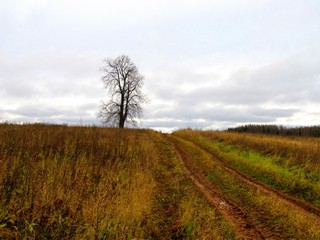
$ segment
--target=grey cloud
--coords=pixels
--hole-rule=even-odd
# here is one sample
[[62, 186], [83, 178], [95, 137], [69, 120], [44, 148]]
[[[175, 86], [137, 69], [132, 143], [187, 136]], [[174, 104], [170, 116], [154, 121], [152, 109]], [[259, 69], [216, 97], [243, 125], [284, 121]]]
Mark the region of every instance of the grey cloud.
[[[17, 117], [13, 119], [12, 119], [8, 122], [19, 123], [33, 123], [35, 122], [59, 124], [78, 125], [100, 125], [100, 124], [95, 117], [78, 117], [80, 118], [72, 117], [55, 117], [49, 116], [51, 117], [33, 118], [25, 117], [21, 116], [23, 117]], [[3, 120], [6, 121], [8, 120]]]
[[278, 108], [270, 109], [257, 106], [253, 106], [244, 108], [223, 106], [202, 107], [200, 106], [181, 106], [176, 106], [174, 110], [164, 110], [154, 113], [146, 112], [145, 115], [146, 119], [172, 119], [176, 121], [191, 121], [196, 122], [200, 119], [209, 123], [211, 122], [220, 121], [245, 122], [272, 122], [277, 120], [277, 118], [284, 117], [289, 117], [293, 115], [298, 109], [280, 109]]
[[[58, 106], [49, 106], [38, 103], [31, 104], [26, 104], [21, 106], [16, 109], [2, 109], [2, 117], [9, 114], [14, 115], [14, 121], [31, 122], [39, 121], [43, 122], [66, 123], [77, 123], [82, 122], [86, 124], [97, 124], [97, 120], [96, 115], [98, 105], [93, 103], [83, 104], [75, 107], [65, 106], [63, 108]], [[6, 120], [5, 118], [1, 120]], [[94, 112], [94, 114], [91, 113]]]
[[29, 98], [38, 94], [39, 90], [35, 84], [33, 84], [26, 82], [22, 82], [18, 80], [9, 78], [0, 78], [1, 87], [0, 92], [0, 96], [7, 99], [11, 98], [18, 99], [25, 98]]
[[143, 121], [142, 124], [143, 127], [152, 128], [171, 128], [175, 129], [182, 128], [189, 128], [187, 127], [196, 128], [203, 128], [205, 127], [210, 123], [206, 122], [197, 121], [187, 120], [182, 120], [168, 119], [166, 120], [155, 120]]
[[52, 116], [53, 117], [62, 116], [67, 113], [65, 112], [67, 111], [54, 107], [46, 107], [39, 105], [35, 105], [31, 106], [27, 105], [28, 106], [22, 106], [14, 110], [9, 110], [8, 112], [15, 115], [22, 116], [28, 118], [40, 118]]
[[13, 101], [20, 99], [39, 98], [51, 98], [71, 96], [101, 98], [103, 94], [102, 84], [100, 80], [99, 65], [103, 61], [97, 56], [87, 55], [81, 55], [70, 53], [61, 53], [57, 54], [49, 53], [43, 53], [30, 56], [24, 56], [14, 59], [4, 56], [0, 56], [0, 85], [1, 83], [0, 96]]
[[[318, 64], [320, 61], [320, 49], [315, 49], [314, 52], [308, 52], [293, 57], [281, 62], [277, 62], [272, 64], [248, 71], [246, 74], [236, 74], [232, 76], [230, 80], [235, 85], [229, 85], [226, 89], [225, 95], [228, 96], [232, 95], [235, 96], [239, 95], [234, 102], [230, 99], [233, 104], [242, 103], [247, 104], [253, 101], [256, 103], [261, 103], [272, 102], [275, 104], [281, 104], [286, 103], [295, 104], [304, 101], [309, 101], [311, 94], [319, 84], [320, 71]], [[320, 93], [316, 100], [320, 102]], [[255, 97], [248, 97], [248, 95]]]
[[[301, 102], [312, 101], [320, 101], [320, 69], [318, 65], [320, 61], [320, 49], [316, 49], [313, 53], [309, 52], [295, 56], [289, 59], [253, 69], [243, 69], [235, 72], [221, 82], [212, 86], [203, 86], [203, 80], [198, 78], [192, 73], [189, 75], [194, 76], [193, 81], [187, 81], [195, 87], [186, 93], [181, 87], [184, 82], [179, 78], [174, 78], [166, 85], [159, 84], [154, 92], [159, 96], [164, 96], [168, 99], [173, 99], [182, 104], [205, 103], [209, 103], [233, 105], [244, 105], [272, 103], [277, 104], [289, 103], [294, 104]], [[214, 83], [219, 80], [213, 72], [212, 76], [206, 75], [206, 83], [210, 82]], [[185, 75], [188, 75], [188, 69]]]
[[[271, 122], [275, 122], [280, 118], [288, 118], [304, 110], [297, 107], [302, 104], [312, 102], [316, 103], [320, 102], [320, 71], [318, 64], [320, 61], [320, 50], [316, 49], [292, 57], [282, 61], [252, 69], [240, 69], [221, 81], [217, 74], [213, 73], [204, 75], [200, 77], [194, 73], [190, 73], [191, 78], [182, 78], [190, 72], [188, 69], [184, 74], [176, 75], [172, 75], [172, 80], [158, 83], [153, 90], [153, 94], [158, 98], [162, 97], [164, 101], [161, 105], [155, 106], [155, 109], [148, 108], [145, 115], [146, 119], [168, 119], [172, 119], [173, 124], [180, 125], [184, 123], [197, 125], [197, 120], [202, 119], [205, 125], [216, 121], [237, 123], [256, 122], [266, 123]], [[186, 90], [182, 87], [186, 83], [194, 86]], [[208, 84], [211, 80], [212, 85]]]

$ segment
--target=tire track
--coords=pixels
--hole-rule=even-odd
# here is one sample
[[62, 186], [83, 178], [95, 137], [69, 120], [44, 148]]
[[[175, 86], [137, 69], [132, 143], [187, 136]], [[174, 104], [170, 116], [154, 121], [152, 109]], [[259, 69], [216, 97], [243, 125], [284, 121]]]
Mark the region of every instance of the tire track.
[[[205, 176], [194, 168], [190, 162], [188, 154], [180, 147], [173, 141], [168, 137], [167, 138], [181, 160], [188, 175], [192, 181], [196, 186], [206, 197], [210, 204], [214, 207], [219, 211], [223, 218], [233, 226], [235, 231], [240, 238], [248, 240], [251, 239], [287, 239], [286, 234], [287, 233], [277, 232], [272, 229], [267, 225], [260, 222], [252, 218], [248, 212], [231, 199], [230, 199], [205, 178]], [[257, 214], [263, 214], [262, 212]]]
[[219, 162], [223, 168], [231, 174], [238, 177], [238, 179], [247, 185], [262, 192], [262, 193], [274, 196], [282, 199], [289, 206], [305, 213], [306, 214], [311, 214], [318, 218], [320, 217], [320, 208], [302, 199], [299, 199], [293, 196], [280, 191], [260, 182], [255, 181], [248, 177], [237, 169], [231, 167], [225, 162], [223, 158], [219, 157], [203, 147], [193, 142], [192, 143], [196, 146], [207, 153], [211, 155], [214, 160]]

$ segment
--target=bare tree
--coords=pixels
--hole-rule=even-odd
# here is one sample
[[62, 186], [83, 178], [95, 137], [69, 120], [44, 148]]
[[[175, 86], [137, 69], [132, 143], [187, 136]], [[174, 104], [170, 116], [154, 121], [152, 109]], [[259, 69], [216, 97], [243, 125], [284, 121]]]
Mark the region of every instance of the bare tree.
[[111, 95], [109, 102], [102, 102], [99, 112], [99, 116], [103, 123], [110, 126], [117, 126], [121, 128], [128, 124], [136, 125], [136, 119], [141, 117], [142, 110], [141, 103], [147, 102], [146, 96], [142, 94], [141, 88], [143, 85], [143, 76], [139, 73], [137, 68], [128, 56], [122, 55], [113, 59], [109, 58], [104, 60], [104, 66], [100, 69], [103, 74], [102, 79], [105, 87]]

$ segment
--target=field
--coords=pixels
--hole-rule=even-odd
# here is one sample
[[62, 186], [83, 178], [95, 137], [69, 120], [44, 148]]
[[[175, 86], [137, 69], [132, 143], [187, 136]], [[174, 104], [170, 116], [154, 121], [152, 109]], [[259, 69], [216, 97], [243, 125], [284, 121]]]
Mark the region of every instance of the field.
[[283, 137], [241, 133], [183, 130], [168, 134], [164, 134], [150, 130], [126, 129], [113, 129], [94, 127], [74, 127], [34, 124], [26, 125], [0, 124], [0, 239], [320, 239], [320, 138]]

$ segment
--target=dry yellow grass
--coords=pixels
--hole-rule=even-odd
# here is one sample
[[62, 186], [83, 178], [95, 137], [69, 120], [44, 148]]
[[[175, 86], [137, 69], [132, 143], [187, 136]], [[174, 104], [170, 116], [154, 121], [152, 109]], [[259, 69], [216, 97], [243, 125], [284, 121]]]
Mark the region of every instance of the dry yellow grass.
[[5, 196], [1, 201], [1, 213], [2, 235], [16, 238], [27, 235], [36, 238], [44, 238], [49, 237], [57, 239], [62, 238], [112, 238], [124, 236], [137, 237], [145, 233], [141, 226], [151, 212], [152, 198], [155, 181], [152, 174], [157, 161], [154, 145], [150, 144], [145, 133], [133, 130], [121, 131], [113, 129], [49, 126], [34, 125], [24, 126], [7, 125], [2, 127], [1, 150], [2, 171], [0, 173], [1, 189], [1, 195]]
[[213, 140], [225, 142], [227, 144], [231, 144], [235, 145], [240, 146], [244, 148], [255, 150], [264, 154], [281, 157], [287, 160], [285, 163], [290, 167], [291, 166], [301, 164], [307, 169], [311, 171], [320, 171], [320, 138], [304, 137], [289, 137], [277, 136], [258, 134], [242, 133], [226, 132], [205, 132], [205, 131], [200, 134], [210, 138]]
[[49, 125], [24, 125], [0, 124], [0, 131], [0, 239], [131, 239], [135, 238], [148, 239], [171, 239], [176, 238], [225, 239], [232, 235], [230, 230], [220, 217], [215, 215], [211, 207], [195, 189], [188, 179], [170, 144], [164, 139], [162, 134], [148, 130], [112, 129], [93, 127], [73, 127]]

